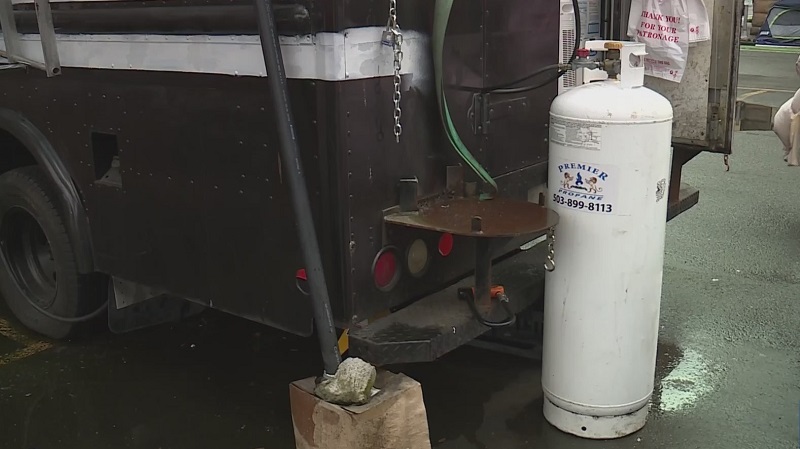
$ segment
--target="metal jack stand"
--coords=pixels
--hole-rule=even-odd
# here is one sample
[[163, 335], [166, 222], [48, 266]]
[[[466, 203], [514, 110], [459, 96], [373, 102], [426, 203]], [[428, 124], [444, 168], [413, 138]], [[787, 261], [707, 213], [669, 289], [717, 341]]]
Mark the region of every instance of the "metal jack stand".
[[[475, 242], [475, 280], [473, 288], [461, 288], [458, 292], [459, 299], [466, 301], [477, 321], [488, 327], [500, 327], [513, 324], [516, 318], [509, 305], [510, 299], [502, 285], [492, 285], [492, 241], [496, 239], [504, 239], [528, 236], [534, 237], [545, 233], [554, 228], [558, 221], [558, 216], [554, 211], [530, 202], [499, 197], [489, 200], [482, 200], [475, 196], [455, 197], [430, 204], [413, 211], [395, 213], [385, 217], [385, 222], [390, 225], [421, 229], [472, 238]], [[504, 318], [498, 321], [491, 320], [490, 315], [497, 315], [501, 308]], [[456, 191], [464, 191], [459, 186]]]
[[19, 35], [16, 28], [16, 24], [11, 0], [0, 0], [0, 25], [6, 50], [0, 50], [0, 56], [4, 57], [14, 66], [24, 65], [29, 66], [45, 71], [48, 77], [56, 76], [61, 74], [61, 69], [51, 10], [49, 0], [35, 0], [35, 6], [44, 62], [36, 61], [21, 54], [21, 44]]
[[[503, 327], [515, 323], [515, 315], [508, 306], [509, 299], [502, 286], [493, 286], [491, 272], [491, 241], [487, 238], [477, 237], [475, 241], [475, 286], [471, 288], [461, 288], [458, 293], [460, 299], [466, 301], [476, 319], [482, 324], [488, 327]], [[506, 313], [506, 318], [500, 321], [490, 321], [484, 317], [487, 313], [491, 313], [495, 307], [493, 303], [494, 299], [498, 301]], [[477, 216], [472, 218], [472, 226], [473, 232], [482, 233], [482, 218]]]

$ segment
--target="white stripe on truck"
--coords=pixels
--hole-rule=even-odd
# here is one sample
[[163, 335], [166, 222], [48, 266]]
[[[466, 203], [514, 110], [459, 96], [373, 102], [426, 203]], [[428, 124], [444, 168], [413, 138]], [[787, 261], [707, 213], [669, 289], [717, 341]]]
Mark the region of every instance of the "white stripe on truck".
[[[56, 36], [61, 67], [223, 74], [238, 76], [267, 76], [258, 36], [247, 35], [227, 36], [204, 36], [96, 34], [66, 35], [61, 34]], [[287, 78], [338, 81], [393, 76], [393, 53], [391, 47], [381, 45], [382, 27], [364, 27], [336, 33], [325, 32], [312, 35], [280, 37]], [[416, 31], [404, 31], [402, 74], [414, 74], [413, 84], [420, 84], [432, 75], [429, 37]], [[21, 34], [20, 44], [22, 55], [32, 60], [44, 61], [39, 34]], [[0, 38], [0, 48], [5, 49], [5, 42]]]

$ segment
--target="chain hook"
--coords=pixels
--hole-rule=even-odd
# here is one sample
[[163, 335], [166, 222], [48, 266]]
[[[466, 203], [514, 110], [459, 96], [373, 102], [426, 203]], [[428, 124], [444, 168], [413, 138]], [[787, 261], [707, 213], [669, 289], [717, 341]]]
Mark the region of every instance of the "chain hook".
[[548, 232], [548, 252], [544, 265], [545, 271], [552, 272], [556, 269], [554, 245], [555, 239], [555, 232], [554, 228], [550, 228]]

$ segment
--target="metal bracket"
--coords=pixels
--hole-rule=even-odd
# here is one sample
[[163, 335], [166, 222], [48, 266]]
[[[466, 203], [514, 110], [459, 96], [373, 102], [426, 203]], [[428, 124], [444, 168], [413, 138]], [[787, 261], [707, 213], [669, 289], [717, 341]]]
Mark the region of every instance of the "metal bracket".
[[418, 210], [417, 196], [418, 192], [418, 179], [415, 177], [408, 177], [400, 180], [398, 188], [399, 204], [400, 212], [414, 212]]
[[464, 196], [465, 190], [465, 167], [458, 165], [446, 166], [446, 187], [448, 192], [458, 197]]
[[484, 94], [477, 93], [473, 95], [473, 100], [469, 115], [473, 122], [473, 130], [474, 134], [488, 135], [490, 131], [490, 127], [491, 121], [507, 117], [528, 109], [528, 98], [524, 96], [520, 97], [500, 100], [491, 102], [493, 95], [488, 93]]
[[5, 44], [5, 50], [0, 50], [0, 56], [5, 57], [11, 63], [21, 63], [45, 71], [48, 77], [56, 76], [61, 74], [61, 69], [52, 15], [49, 0], [35, 0], [34, 3], [44, 59], [43, 62], [32, 60], [21, 54], [20, 36], [17, 31], [12, 2], [8, 0], [0, 0], [0, 24]]
[[707, 133], [708, 132], [707, 140], [712, 143], [717, 143], [720, 139], [721, 130], [720, 105], [720, 99], [721, 93], [720, 89], [713, 88], [709, 90], [709, 117]]
[[710, 104], [709, 107], [708, 136], [708, 141], [714, 143], [718, 142], [720, 137], [721, 120], [720, 117], [720, 108], [718, 104]]

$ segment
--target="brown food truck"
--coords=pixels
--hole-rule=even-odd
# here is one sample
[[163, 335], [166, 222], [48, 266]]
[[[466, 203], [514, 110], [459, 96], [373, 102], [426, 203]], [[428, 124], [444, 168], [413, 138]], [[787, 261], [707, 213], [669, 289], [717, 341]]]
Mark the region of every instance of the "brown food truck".
[[[67, 1], [23, 0], [3, 3], [0, 104], [0, 294], [23, 325], [52, 338], [68, 338], [88, 322], [107, 319], [112, 332], [122, 332], [182, 318], [212, 308], [306, 337], [318, 333], [327, 370], [337, 362], [336, 340], [346, 329], [350, 353], [376, 364], [432, 360], [482, 335], [512, 341], [531, 337], [541, 303], [544, 263], [558, 262], [548, 249], [557, 216], [546, 208], [549, 106], [569, 77], [581, 36], [579, 3], [550, 0], [457, 0], [443, 12], [441, 2], [426, 0], [286, 0]], [[675, 111], [673, 164], [667, 220], [697, 203], [699, 192], [681, 181], [681, 166], [702, 151], [731, 153], [741, 4], [732, 0], [705, 0], [712, 22], [712, 40], [691, 47], [686, 72], [680, 84], [648, 78], [647, 85], [671, 100]], [[601, 0], [599, 34], [605, 39], [626, 39], [629, 0]]]

